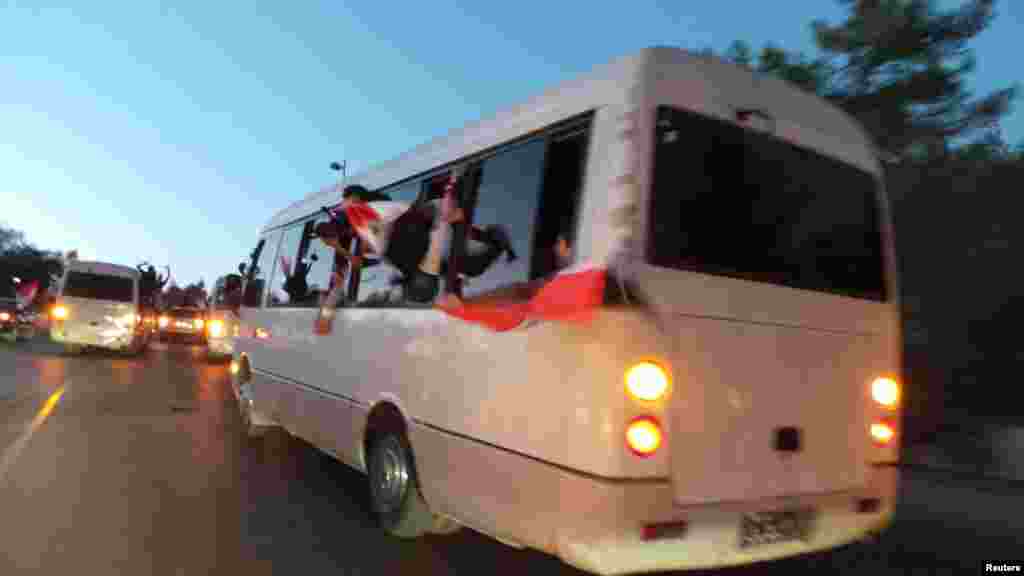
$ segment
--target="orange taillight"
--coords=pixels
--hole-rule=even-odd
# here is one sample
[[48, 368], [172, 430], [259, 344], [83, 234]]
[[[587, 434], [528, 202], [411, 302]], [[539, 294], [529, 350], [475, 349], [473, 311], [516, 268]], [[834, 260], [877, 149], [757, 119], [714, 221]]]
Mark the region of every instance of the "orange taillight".
[[649, 361], [644, 361], [633, 365], [626, 371], [625, 376], [626, 389], [633, 398], [641, 401], [652, 402], [662, 399], [669, 390], [670, 383], [667, 371], [656, 363]]
[[652, 455], [660, 446], [662, 442], [662, 432], [661, 427], [657, 420], [649, 416], [641, 416], [632, 420], [627, 427], [626, 432], [626, 439], [627, 445], [632, 452], [640, 456], [646, 457]]
[[900, 386], [894, 379], [886, 377], [879, 377], [874, 380], [871, 385], [871, 394], [874, 401], [883, 407], [890, 409], [896, 408], [899, 404], [900, 400]]

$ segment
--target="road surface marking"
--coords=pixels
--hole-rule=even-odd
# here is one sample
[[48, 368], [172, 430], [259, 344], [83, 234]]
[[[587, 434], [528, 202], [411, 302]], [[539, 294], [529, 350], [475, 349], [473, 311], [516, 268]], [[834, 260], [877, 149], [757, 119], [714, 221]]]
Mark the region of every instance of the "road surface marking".
[[24, 449], [31, 437], [42, 425], [58, 403], [70, 381], [52, 393], [40, 409], [32, 421], [27, 425], [22, 433], [11, 445], [4, 449], [0, 463], [0, 482], [5, 478], [10, 468]]

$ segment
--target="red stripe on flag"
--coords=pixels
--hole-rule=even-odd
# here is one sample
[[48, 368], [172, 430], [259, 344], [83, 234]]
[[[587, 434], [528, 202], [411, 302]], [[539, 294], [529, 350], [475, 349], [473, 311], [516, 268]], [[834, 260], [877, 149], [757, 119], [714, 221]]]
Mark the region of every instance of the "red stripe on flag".
[[350, 202], [344, 207], [344, 211], [349, 222], [354, 229], [359, 230], [364, 229], [372, 222], [381, 220], [380, 216], [374, 209], [364, 202]]
[[464, 303], [458, 307], [442, 307], [441, 309], [450, 315], [466, 321], [479, 324], [496, 331], [506, 331], [517, 327], [527, 320], [563, 321], [577, 323], [586, 323], [592, 319], [594, 310], [602, 304], [607, 274], [605, 269], [588, 269], [577, 272], [561, 274], [542, 286], [538, 292], [528, 302], [478, 303]]
[[530, 302], [530, 314], [532, 318], [552, 321], [589, 322], [593, 315], [593, 311], [602, 304], [607, 272], [603, 269], [589, 269], [582, 271], [558, 275], [548, 283], [544, 284]]
[[22, 299], [26, 301], [31, 301], [35, 296], [38, 290], [39, 282], [35, 280], [21, 284], [17, 289], [17, 295]]
[[498, 332], [510, 330], [522, 324], [528, 316], [529, 302], [520, 303], [484, 304], [476, 304], [470, 303], [454, 308], [442, 308], [443, 312], [468, 322], [479, 324]]

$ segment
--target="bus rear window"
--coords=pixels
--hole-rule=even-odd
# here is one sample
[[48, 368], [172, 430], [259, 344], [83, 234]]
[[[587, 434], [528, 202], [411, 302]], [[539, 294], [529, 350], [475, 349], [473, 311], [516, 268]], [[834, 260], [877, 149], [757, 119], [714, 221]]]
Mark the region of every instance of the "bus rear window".
[[79, 272], [71, 272], [67, 277], [63, 291], [63, 296], [129, 303], [134, 302], [134, 284], [131, 278]]
[[654, 265], [879, 301], [886, 298], [876, 182], [867, 172], [773, 137], [710, 118], [663, 106], [658, 110], [648, 255]]

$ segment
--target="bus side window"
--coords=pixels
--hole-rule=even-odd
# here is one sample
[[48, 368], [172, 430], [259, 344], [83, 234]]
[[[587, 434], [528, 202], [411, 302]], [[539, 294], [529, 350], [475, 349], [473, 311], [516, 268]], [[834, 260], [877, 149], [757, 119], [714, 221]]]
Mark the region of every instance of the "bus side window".
[[583, 177], [587, 146], [587, 132], [585, 128], [577, 128], [567, 132], [553, 135], [549, 140], [545, 165], [544, 183], [541, 196], [537, 227], [534, 238], [535, 249], [532, 256], [530, 279], [546, 277], [561, 267], [555, 252], [556, 243], [561, 235], [571, 248], [575, 249], [580, 199], [584, 181]]
[[[362, 307], [399, 307], [403, 305], [402, 288], [397, 282], [397, 278], [400, 274], [398, 270], [385, 261], [371, 260], [363, 260], [361, 264], [353, 268], [351, 272], [356, 305]], [[362, 241], [356, 241], [356, 254], [363, 254], [364, 248]]]
[[[396, 280], [400, 275], [397, 269], [385, 261], [371, 260], [364, 260], [361, 265], [351, 268], [349, 274], [349, 300], [359, 307], [404, 307], [405, 303], [402, 294], [402, 289]], [[378, 190], [397, 202], [413, 203], [421, 192], [421, 179], [416, 178]], [[363, 248], [362, 243], [357, 240], [353, 242], [353, 253], [362, 254]]]
[[[510, 263], [503, 257], [481, 275], [466, 282], [462, 292], [464, 296], [470, 297], [493, 291], [499, 288], [528, 281], [530, 276], [531, 249], [534, 236], [534, 217], [537, 210], [544, 165], [545, 139], [538, 138], [513, 147], [483, 161], [481, 179], [476, 195], [475, 205], [471, 207], [471, 224], [481, 228], [491, 225], [501, 224], [507, 229], [513, 248], [519, 257]], [[475, 246], [473, 241], [468, 241], [465, 249], [469, 251], [479, 251], [483, 246]]]
[[256, 308], [261, 306], [264, 292], [270, 273], [273, 269], [278, 250], [278, 245], [281, 235], [278, 229], [265, 236], [263, 245], [256, 262], [255, 270], [250, 272], [250, 279], [246, 283], [244, 305], [247, 307]]
[[297, 268], [298, 263], [297, 258], [304, 228], [302, 223], [291, 225], [284, 230], [278, 256], [273, 263], [270, 275], [272, 289], [267, 303], [268, 307], [296, 307], [296, 302], [302, 299], [303, 295], [295, 291], [293, 281], [293, 273]]

